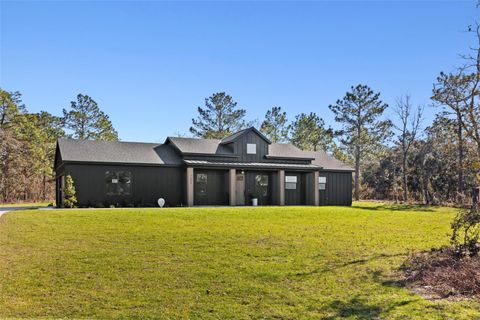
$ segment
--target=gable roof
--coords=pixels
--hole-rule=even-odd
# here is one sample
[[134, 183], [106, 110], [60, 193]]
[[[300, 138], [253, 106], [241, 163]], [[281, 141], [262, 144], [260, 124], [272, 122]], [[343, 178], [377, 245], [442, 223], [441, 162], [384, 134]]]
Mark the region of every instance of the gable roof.
[[252, 131], [254, 132], [261, 138], [269, 144], [271, 144], [271, 141], [262, 133], [254, 127], [250, 127], [237, 132], [221, 140], [221, 144], [227, 144], [232, 142], [238, 138]]
[[182, 160], [172, 147], [164, 144], [131, 142], [109, 141], [82, 140], [72, 139], [58, 139], [58, 149], [60, 153], [62, 161], [69, 162], [84, 162], [107, 163], [132, 164], [161, 165], [178, 165], [182, 164]]
[[354, 171], [354, 169], [350, 166], [341, 161], [338, 160], [332, 156], [328, 155], [325, 151], [302, 151], [304, 154], [313, 158], [312, 164], [321, 165], [325, 170], [340, 171]]
[[233, 152], [229, 148], [225, 146], [220, 144], [221, 140], [215, 139], [184, 138], [182, 137], [168, 137], [165, 143], [167, 144], [170, 143], [179, 150], [182, 154], [207, 154], [223, 156], [233, 156]]

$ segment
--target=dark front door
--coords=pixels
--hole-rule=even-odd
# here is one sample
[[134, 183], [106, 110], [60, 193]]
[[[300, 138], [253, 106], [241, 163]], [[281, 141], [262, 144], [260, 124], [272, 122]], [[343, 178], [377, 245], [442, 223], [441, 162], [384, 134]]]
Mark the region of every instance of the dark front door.
[[258, 205], [271, 205], [272, 183], [272, 177], [270, 172], [257, 172], [253, 171], [246, 173], [246, 197], [247, 204], [251, 204], [251, 199], [255, 197], [258, 199]]
[[227, 171], [221, 170], [194, 170], [194, 205], [228, 205], [228, 196]]

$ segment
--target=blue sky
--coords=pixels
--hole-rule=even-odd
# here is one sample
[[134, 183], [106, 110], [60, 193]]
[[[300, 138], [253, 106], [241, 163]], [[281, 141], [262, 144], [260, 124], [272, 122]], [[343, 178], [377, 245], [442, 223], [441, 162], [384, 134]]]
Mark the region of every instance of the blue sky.
[[[0, 1], [0, 87], [10, 91], [20, 91], [30, 111], [46, 110], [59, 116], [79, 92], [92, 96], [110, 117], [122, 140], [133, 141], [160, 141], [176, 132], [187, 133], [197, 106], [202, 106], [204, 98], [215, 92], [226, 91], [246, 110], [248, 120], [262, 119], [267, 109], [273, 106], [281, 106], [291, 118], [302, 112], [317, 112], [330, 126], [337, 127], [328, 106], [344, 95], [351, 85], [367, 84], [381, 93], [383, 100], [392, 106], [399, 95], [409, 93], [415, 103], [428, 105], [433, 82], [440, 71], [449, 71], [462, 62], [457, 54], [466, 52], [474, 40], [465, 30], [479, 14], [474, 1], [336, 2], [131, 2], [95, 1], [75, 2], [12, 2]], [[436, 109], [426, 107], [427, 123], [435, 115]]]

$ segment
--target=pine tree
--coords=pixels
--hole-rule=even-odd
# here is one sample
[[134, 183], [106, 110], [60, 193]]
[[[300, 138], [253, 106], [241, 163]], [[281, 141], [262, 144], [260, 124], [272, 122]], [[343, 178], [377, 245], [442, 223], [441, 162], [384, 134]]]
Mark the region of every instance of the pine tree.
[[335, 133], [340, 139], [340, 141], [349, 151], [354, 160], [355, 166], [355, 186], [354, 191], [355, 199], [359, 200], [360, 184], [360, 169], [363, 159], [378, 150], [378, 148], [387, 138], [391, 136], [391, 121], [380, 119], [388, 105], [380, 100], [380, 93], [374, 93], [372, 89], [365, 85], [358, 85], [355, 87], [351, 86], [351, 91], [347, 93], [341, 100], [337, 100], [336, 105], [330, 105], [329, 108], [335, 115], [335, 120], [342, 125], [342, 129]]
[[73, 138], [114, 141], [118, 140], [118, 135], [109, 118], [104, 112], [100, 110], [96, 102], [92, 98], [87, 95], [78, 94], [77, 97], [77, 101], [72, 101], [70, 110], [63, 109], [64, 120], [65, 128], [70, 130], [72, 132], [69, 136]]
[[333, 130], [330, 128], [325, 128], [324, 120], [312, 112], [309, 114], [303, 114], [297, 115], [291, 126], [291, 135], [290, 139], [291, 143], [303, 150], [311, 150], [316, 151], [320, 150], [325, 151], [332, 151], [334, 145], [333, 138]]
[[265, 120], [262, 122], [260, 130], [262, 132], [274, 143], [287, 141], [288, 137], [289, 127], [287, 123], [287, 119], [286, 112], [282, 112], [281, 107], [273, 107], [269, 110], [268, 110], [265, 116]]
[[205, 99], [205, 108], [198, 107], [198, 115], [197, 119], [192, 119], [192, 126], [189, 131], [197, 137], [213, 139], [221, 139], [243, 128], [245, 125], [244, 117], [247, 111], [243, 109], [237, 109], [237, 103], [233, 101], [232, 97], [220, 91]]

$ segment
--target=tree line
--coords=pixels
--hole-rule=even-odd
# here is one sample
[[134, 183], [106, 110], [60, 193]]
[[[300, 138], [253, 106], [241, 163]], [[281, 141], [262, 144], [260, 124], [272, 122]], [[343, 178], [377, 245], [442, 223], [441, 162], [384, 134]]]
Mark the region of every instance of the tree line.
[[[469, 55], [462, 56], [465, 63], [450, 73], [440, 72], [433, 86], [431, 100], [437, 115], [431, 124], [423, 129], [424, 107], [413, 104], [410, 96], [402, 95], [391, 106], [382, 100], [380, 93], [363, 84], [352, 86], [342, 97], [328, 107], [335, 119], [338, 129], [327, 126], [321, 116], [314, 112], [297, 114], [290, 122], [285, 111], [278, 105], [268, 110], [260, 124], [260, 129], [272, 142], [293, 144], [303, 150], [324, 151], [354, 167], [354, 183], [353, 190], [355, 199], [377, 199], [430, 204], [465, 202], [474, 186], [480, 185], [480, 25], [469, 29], [475, 35], [477, 45]], [[54, 198], [53, 168], [56, 140], [60, 137], [103, 140], [118, 140], [118, 134], [109, 118], [92, 98], [80, 93], [60, 117], [44, 111], [31, 114], [23, 103], [19, 92], [10, 92], [0, 89], [0, 202], [50, 200]], [[218, 92], [205, 99], [204, 107], [197, 107], [198, 116], [192, 120], [190, 132], [193, 136], [214, 139], [221, 139], [254, 123], [246, 121], [246, 109], [239, 107], [232, 97], [224, 92]], [[390, 108], [394, 117], [387, 118], [385, 113]]]
[[108, 116], [102, 112], [95, 101], [90, 96], [79, 94], [76, 100], [71, 102], [69, 108], [63, 110], [63, 116], [56, 116], [44, 111], [36, 113], [30, 113], [22, 102], [21, 94], [17, 92], [10, 92], [0, 89], [0, 202], [7, 203], [22, 201], [50, 201], [54, 199], [54, 177], [53, 166], [57, 139], [63, 137], [83, 139], [118, 140], [118, 136]]

